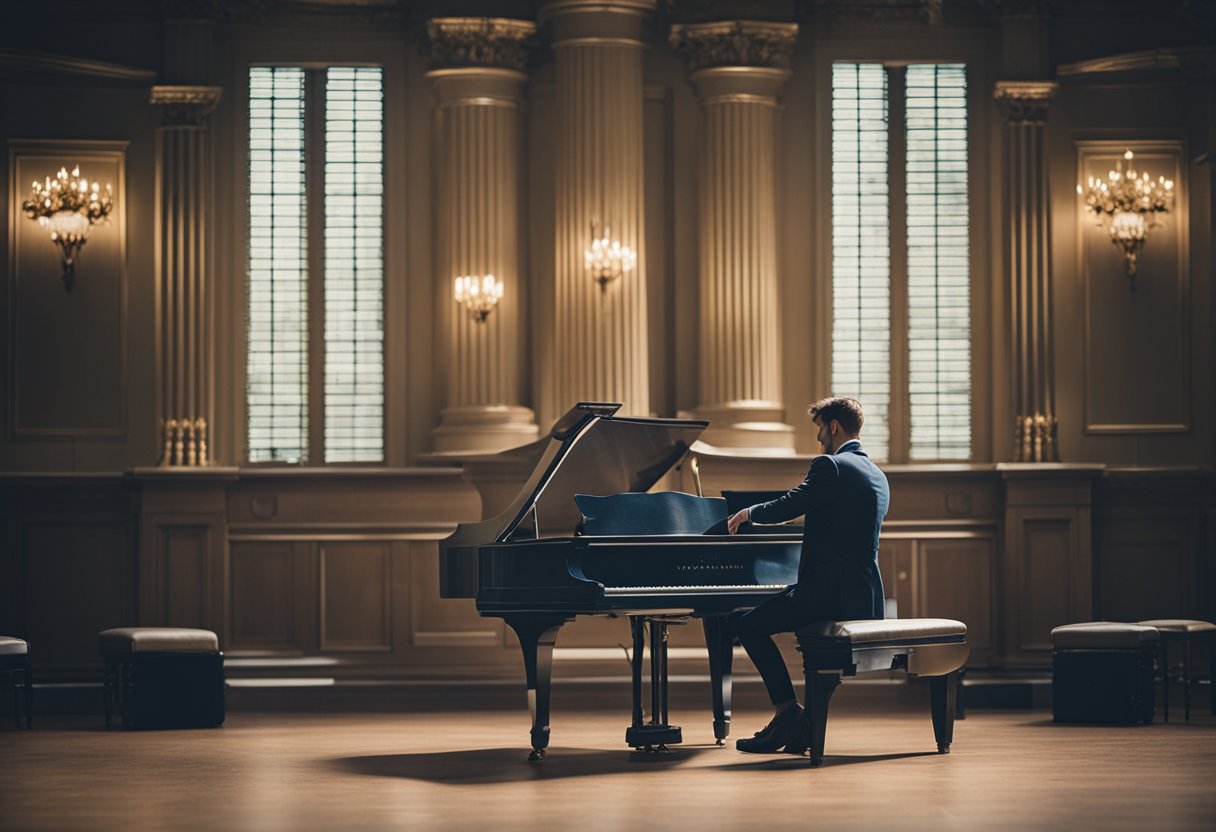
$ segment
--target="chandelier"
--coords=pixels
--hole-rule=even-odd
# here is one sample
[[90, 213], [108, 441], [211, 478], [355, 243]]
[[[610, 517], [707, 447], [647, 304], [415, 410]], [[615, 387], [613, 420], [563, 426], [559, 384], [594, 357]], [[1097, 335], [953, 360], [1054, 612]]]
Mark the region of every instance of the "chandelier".
[[72, 291], [76, 261], [93, 225], [107, 220], [113, 209], [112, 185], [107, 184], [103, 191], [96, 181], [90, 182], [82, 176], [77, 165], [69, 176], [66, 168], [61, 168], [53, 181], [49, 176], [43, 183], [34, 180], [29, 197], [21, 205], [27, 217], [49, 230], [51, 239], [62, 250], [63, 266], [62, 275], [66, 291]]
[[593, 279], [597, 281], [602, 292], [606, 292], [608, 283], [634, 268], [636, 264], [636, 254], [630, 247], [624, 246], [618, 241], [611, 241], [608, 228], [605, 228], [603, 237], [597, 237], [596, 226], [592, 223], [592, 245], [585, 250], [585, 264]]
[[1157, 216], [1170, 212], [1174, 203], [1174, 182], [1163, 177], [1151, 180], [1148, 173], [1138, 174], [1132, 166], [1134, 155], [1130, 149], [1123, 154], [1128, 169], [1119, 161], [1117, 169], [1109, 172], [1106, 179], [1090, 177], [1087, 188], [1077, 185], [1078, 194], [1084, 195], [1086, 210], [1095, 214], [1099, 226], [1106, 226], [1113, 244], [1121, 250], [1126, 260], [1127, 274], [1134, 288], [1138, 252], [1148, 237], [1150, 230], [1158, 224]]
[[460, 276], [455, 278], [455, 299], [457, 303], [463, 305], [472, 319], [478, 323], [484, 323], [499, 301], [503, 296], [504, 286], [492, 273], [479, 278], [472, 276]]

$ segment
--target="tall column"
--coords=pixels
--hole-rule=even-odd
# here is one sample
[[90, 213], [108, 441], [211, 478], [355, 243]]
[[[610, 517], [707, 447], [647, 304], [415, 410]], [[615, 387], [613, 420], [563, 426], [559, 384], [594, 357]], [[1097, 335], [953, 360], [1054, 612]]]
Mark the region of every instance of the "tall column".
[[1004, 243], [1009, 290], [1012, 402], [1014, 422], [1013, 459], [1022, 462], [1059, 461], [1054, 383], [1050, 218], [1048, 163], [1044, 141], [1047, 107], [1058, 86], [1050, 80], [1048, 3], [1044, 0], [1004, 0], [1002, 7], [1002, 70], [1007, 80], [996, 82], [994, 96], [1009, 106], [1004, 146], [1003, 183], [1006, 209]]
[[155, 241], [157, 357], [159, 390], [160, 460], [161, 466], [205, 466], [213, 464], [215, 420], [215, 313], [211, 233], [213, 222], [212, 153], [206, 123], [219, 101], [222, 89], [213, 86], [173, 85], [152, 87], [150, 102], [160, 110], [163, 125], [157, 130], [156, 199], [156, 237]]
[[[521, 405], [521, 329], [527, 291], [520, 271], [519, 216], [519, 104], [526, 77], [527, 41], [537, 30], [533, 22], [492, 18], [435, 18], [428, 25], [433, 70], [427, 73], [436, 97], [434, 127], [436, 168], [438, 313], [445, 336], [447, 392], [440, 425], [433, 432], [436, 453], [462, 453], [495, 451], [527, 443], [539, 433], [531, 410]], [[453, 301], [455, 277], [491, 275], [503, 284], [503, 296], [493, 311], [481, 322]]]
[[798, 28], [796, 24], [735, 21], [673, 26], [670, 42], [684, 57], [706, 117], [699, 198], [700, 356], [698, 416], [711, 422], [703, 440], [718, 447], [793, 449], [793, 429], [785, 423], [781, 394], [777, 268], [776, 119], [778, 94], [790, 74], [788, 67]]
[[[642, 52], [645, 25], [656, 6], [654, 0], [555, 0], [541, 8], [541, 22], [551, 24], [556, 70], [554, 331], [552, 345], [551, 377], [545, 380], [547, 413], [558, 415], [578, 400], [621, 401], [623, 414], [649, 415], [646, 267], [643, 202], [643, 109]], [[637, 253], [636, 267], [601, 289], [586, 269], [585, 252], [591, 243], [593, 223], [600, 237], [607, 235]]]

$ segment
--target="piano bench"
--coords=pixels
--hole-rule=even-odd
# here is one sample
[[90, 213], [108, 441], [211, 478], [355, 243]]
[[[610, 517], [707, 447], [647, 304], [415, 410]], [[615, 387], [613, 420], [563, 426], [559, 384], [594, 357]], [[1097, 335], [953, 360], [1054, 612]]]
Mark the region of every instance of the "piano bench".
[[1053, 720], [1058, 723], [1134, 724], [1152, 722], [1155, 708], [1154, 673], [1160, 636], [1156, 627], [1110, 622], [1090, 622], [1056, 627], [1051, 632], [1052, 646], [1052, 702]]
[[800, 628], [796, 633], [799, 651], [802, 655], [806, 686], [806, 712], [809, 725], [809, 747], [812, 767], [822, 764], [829, 702], [843, 676], [855, 676], [858, 672], [903, 669], [911, 676], [929, 676], [933, 727], [939, 753], [949, 753], [953, 735], [953, 727], [960, 672], [969, 654], [965, 624], [954, 619], [888, 619], [821, 622]]
[[104, 698], [106, 727], [111, 727], [113, 710], [117, 709], [125, 729], [219, 727], [225, 720], [225, 701], [223, 659], [216, 634], [208, 629], [132, 627], [103, 630], [99, 635], [99, 644], [104, 666]]

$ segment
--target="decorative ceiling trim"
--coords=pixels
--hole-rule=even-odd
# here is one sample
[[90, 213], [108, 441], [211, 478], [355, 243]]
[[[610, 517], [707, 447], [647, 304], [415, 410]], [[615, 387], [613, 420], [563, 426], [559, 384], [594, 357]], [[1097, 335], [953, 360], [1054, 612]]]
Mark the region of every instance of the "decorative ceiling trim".
[[164, 125], [198, 125], [215, 110], [219, 103], [222, 93], [222, 88], [217, 86], [174, 86], [165, 85], [153, 87], [151, 91], [150, 104], [162, 108], [162, 117]]
[[155, 83], [159, 74], [152, 70], [70, 56], [27, 50], [0, 48], [0, 65], [12, 71], [57, 74], [82, 75], [145, 83]]
[[1127, 53], [1060, 65], [1057, 69], [1057, 76], [1070, 78], [1111, 73], [1180, 70], [1195, 68], [1208, 68], [1216, 66], [1216, 48], [1209, 46], [1178, 47]]

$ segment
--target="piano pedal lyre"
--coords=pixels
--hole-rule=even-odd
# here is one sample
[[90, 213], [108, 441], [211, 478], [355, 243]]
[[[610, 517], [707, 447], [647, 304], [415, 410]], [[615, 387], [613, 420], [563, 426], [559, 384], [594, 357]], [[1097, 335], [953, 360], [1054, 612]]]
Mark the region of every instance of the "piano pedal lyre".
[[[626, 733], [626, 742], [632, 748], [649, 753], [665, 753], [670, 751], [668, 746], [682, 743], [682, 733], [680, 727], [667, 724], [668, 716], [667, 690], [668, 684], [667, 657], [667, 621], [659, 617], [630, 616], [633, 639], [632, 671], [633, 721]], [[650, 676], [651, 682], [651, 706], [650, 721], [645, 723], [642, 702], [642, 659], [645, 647], [645, 631], [649, 623], [651, 648]]]

